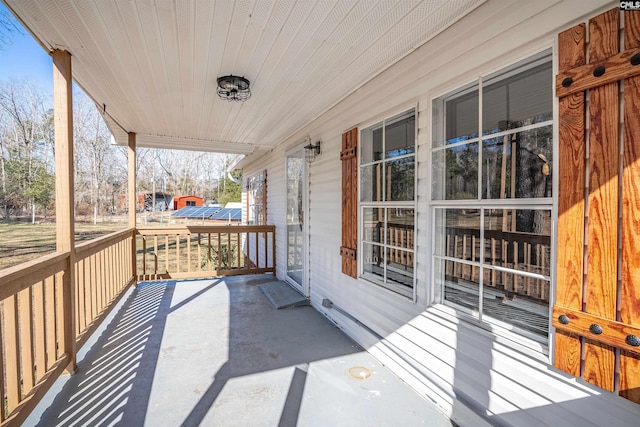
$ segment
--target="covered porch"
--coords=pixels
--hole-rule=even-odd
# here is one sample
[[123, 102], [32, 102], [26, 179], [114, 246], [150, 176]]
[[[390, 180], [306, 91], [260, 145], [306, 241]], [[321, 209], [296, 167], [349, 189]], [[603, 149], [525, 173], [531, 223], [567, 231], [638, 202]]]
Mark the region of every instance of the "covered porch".
[[[53, 57], [56, 124], [56, 208], [58, 244], [56, 254], [0, 272], [2, 323], [0, 393], [6, 397], [1, 426], [26, 424], [56, 425], [223, 425], [247, 423], [253, 425], [450, 425], [634, 425], [640, 412], [639, 265], [638, 179], [640, 172], [637, 110], [640, 81], [640, 12], [621, 11], [615, 1], [546, 0], [538, 2], [496, 0], [384, 1], [132, 1], [107, 2], [3, 0]], [[117, 144], [128, 148], [128, 195], [136, 194], [136, 147], [193, 149], [247, 155], [234, 166], [245, 172], [243, 226], [140, 227], [136, 220], [134, 197], [129, 197], [129, 228], [78, 247], [74, 240], [72, 79], [88, 91], [108, 123]], [[294, 266], [299, 289], [314, 307], [273, 310], [257, 288], [262, 281], [289, 280]], [[227, 103], [218, 98], [217, 77], [240, 78], [253, 84], [243, 103]], [[514, 189], [520, 163], [544, 184], [520, 198]], [[541, 222], [519, 230], [517, 210]], [[606, 151], [595, 143], [593, 129], [607, 130]], [[601, 223], [607, 242], [594, 224], [600, 205], [608, 207]], [[501, 94], [494, 104], [483, 102], [492, 87]], [[511, 136], [534, 131], [530, 145]], [[607, 102], [588, 106], [604, 88]], [[379, 362], [416, 390], [405, 389]], [[255, 183], [261, 197], [246, 198]], [[586, 48], [609, 51], [600, 59]], [[624, 36], [624, 46], [603, 47]], [[513, 88], [525, 88], [512, 104]]]
[[187, 426], [208, 425], [294, 426], [357, 425], [414, 425], [451, 426], [449, 419], [432, 404], [417, 394], [318, 312], [309, 306], [276, 310], [259, 289], [260, 285], [275, 282], [273, 275], [251, 275], [229, 278], [143, 282], [127, 291], [122, 301], [88, 341], [78, 355], [78, 368], [74, 375], [60, 377], [24, 425], [58, 426], [159, 425]]

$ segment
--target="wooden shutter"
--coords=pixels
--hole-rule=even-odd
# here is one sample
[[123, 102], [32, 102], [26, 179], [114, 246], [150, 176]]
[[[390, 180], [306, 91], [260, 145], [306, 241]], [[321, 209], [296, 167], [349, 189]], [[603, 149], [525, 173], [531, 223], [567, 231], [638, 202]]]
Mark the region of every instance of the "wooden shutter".
[[[591, 19], [588, 24], [575, 26], [559, 35], [559, 74], [556, 78], [556, 93], [559, 98], [559, 147], [558, 242], [556, 303], [553, 309], [553, 325], [556, 329], [554, 366], [609, 391], [618, 390], [620, 395], [640, 404], [640, 113], [640, 12], [624, 12], [624, 51], [619, 44], [620, 11], [616, 8]], [[620, 150], [620, 106], [621, 80], [624, 88], [624, 127], [623, 146]], [[616, 361], [620, 370], [616, 378]], [[587, 61], [586, 38], [589, 42]], [[589, 98], [588, 115], [586, 104]]]
[[342, 149], [340, 153], [340, 157], [342, 165], [342, 245], [340, 249], [340, 253], [342, 258], [342, 273], [357, 279], [357, 248], [358, 244], [357, 233], [358, 222], [357, 217], [358, 199], [357, 201], [358, 185], [357, 142], [358, 132], [356, 127], [342, 135]]

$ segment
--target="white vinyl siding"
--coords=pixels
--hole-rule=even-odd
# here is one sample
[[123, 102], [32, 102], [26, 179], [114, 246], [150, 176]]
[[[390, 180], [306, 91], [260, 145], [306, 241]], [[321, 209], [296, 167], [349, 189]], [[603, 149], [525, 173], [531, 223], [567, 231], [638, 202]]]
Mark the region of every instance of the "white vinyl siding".
[[[433, 220], [429, 205], [431, 190], [431, 100], [438, 97], [553, 46], [558, 32], [570, 27], [584, 18], [615, 6], [617, 2], [569, 0], [513, 1], [497, 0], [488, 2], [363, 86], [274, 148], [260, 153], [245, 168], [245, 173], [254, 173], [267, 168], [269, 180], [268, 221], [277, 225], [277, 272], [280, 279], [284, 278], [284, 223], [285, 189], [283, 165], [287, 150], [309, 135], [322, 140], [322, 152], [309, 168], [310, 294], [312, 305], [336, 324], [421, 394], [427, 396], [461, 425], [483, 425], [474, 408], [495, 423], [529, 426], [550, 425], [611, 426], [636, 425], [640, 415], [640, 406], [611, 395], [551, 368], [550, 357], [519, 342], [517, 335], [489, 324], [482, 327], [462, 321], [458, 312], [445, 305], [433, 306], [432, 245]], [[366, 281], [354, 279], [341, 273], [341, 186], [340, 165], [341, 133], [354, 127], [365, 128], [373, 117], [388, 117], [417, 103], [417, 108], [415, 285], [416, 301]], [[349, 314], [350, 318], [333, 309], [322, 307], [325, 297]]]

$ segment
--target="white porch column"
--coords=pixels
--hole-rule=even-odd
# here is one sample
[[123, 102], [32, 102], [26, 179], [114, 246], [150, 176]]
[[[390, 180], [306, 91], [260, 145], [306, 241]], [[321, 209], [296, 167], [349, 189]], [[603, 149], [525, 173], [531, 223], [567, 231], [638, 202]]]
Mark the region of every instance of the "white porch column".
[[63, 344], [65, 353], [69, 355], [69, 363], [66, 370], [72, 374], [76, 369], [74, 288], [75, 284], [74, 272], [75, 268], [74, 211], [74, 178], [73, 121], [72, 94], [72, 73], [71, 56], [68, 51], [56, 50], [51, 53], [53, 62], [54, 121], [55, 149], [56, 222], [56, 248], [58, 252], [69, 252], [69, 264], [63, 275], [63, 299], [64, 337]]

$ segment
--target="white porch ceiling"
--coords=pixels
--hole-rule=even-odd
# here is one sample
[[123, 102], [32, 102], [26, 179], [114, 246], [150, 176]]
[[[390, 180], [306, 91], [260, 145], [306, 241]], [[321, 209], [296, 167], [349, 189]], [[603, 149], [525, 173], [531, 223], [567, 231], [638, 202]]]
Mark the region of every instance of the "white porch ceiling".
[[[449, 26], [485, 0], [39, 0], [3, 0], [46, 50], [63, 49], [72, 53], [74, 79], [100, 107], [118, 143], [126, 144], [126, 132], [136, 132], [138, 146], [239, 153], [246, 154], [277, 145], [369, 80]], [[250, 80], [252, 95], [247, 102], [225, 102], [216, 95], [216, 78], [228, 74], [240, 75]]]

